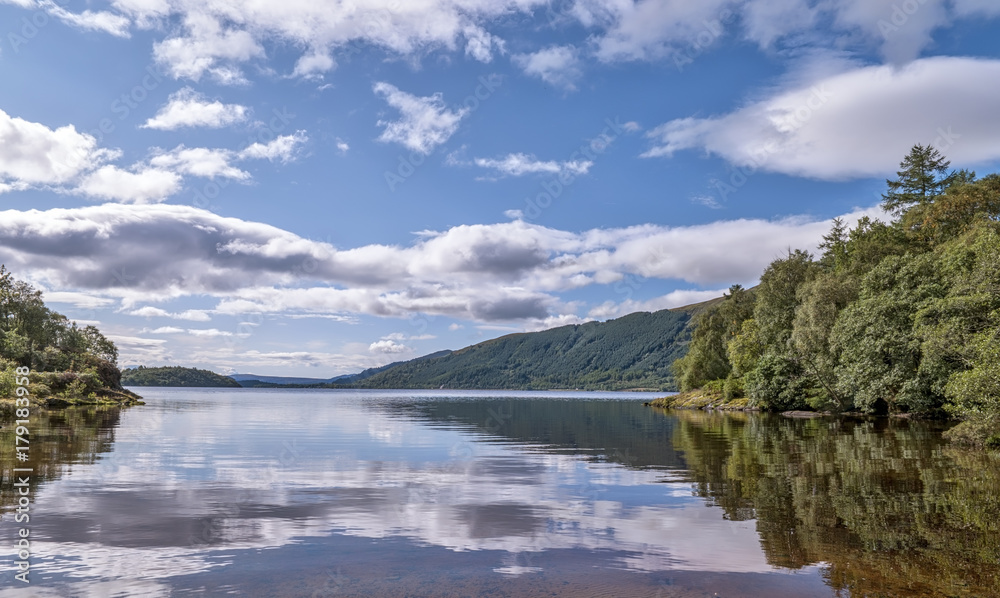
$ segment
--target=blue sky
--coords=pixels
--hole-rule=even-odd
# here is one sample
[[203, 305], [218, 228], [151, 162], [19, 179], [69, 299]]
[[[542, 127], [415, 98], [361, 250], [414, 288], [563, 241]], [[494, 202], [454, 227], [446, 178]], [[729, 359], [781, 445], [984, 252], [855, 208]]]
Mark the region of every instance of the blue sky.
[[327, 377], [517, 332], [690, 304], [716, 296], [733, 283], [752, 285], [766, 265], [789, 248], [814, 249], [833, 217], [875, 215], [884, 183], [913, 143], [933, 143], [958, 166], [993, 173], [1000, 163], [1000, 4], [989, 0], [645, 0], [357, 0], [353, 2], [133, 0], [98, 1], [0, 0], [0, 262], [43, 290], [51, 307], [82, 323], [96, 323], [119, 344], [122, 365], [189, 365], [225, 372]]

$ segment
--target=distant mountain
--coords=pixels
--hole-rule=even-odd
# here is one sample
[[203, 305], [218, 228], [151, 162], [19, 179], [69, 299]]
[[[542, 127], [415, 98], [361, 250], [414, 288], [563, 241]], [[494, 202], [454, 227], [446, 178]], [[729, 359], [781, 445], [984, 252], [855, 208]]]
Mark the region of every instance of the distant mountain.
[[257, 382], [263, 383], [268, 386], [277, 385], [315, 385], [331, 383], [350, 377], [350, 375], [324, 379], [318, 378], [294, 377], [272, 376], [249, 374], [232, 374], [227, 376], [244, 386], [260, 386], [252, 383]]
[[719, 302], [722, 298], [669, 310], [635, 313], [613, 320], [566, 326], [538, 332], [513, 334], [487, 341], [455, 351], [444, 350], [417, 358], [328, 379], [234, 374], [228, 377], [201, 370], [186, 368], [142, 368], [127, 370], [123, 376], [123, 384], [137, 386], [221, 386], [315, 388], [431, 388], [517, 390], [571, 389], [594, 390], [677, 390], [670, 367], [674, 361], [685, 354], [690, 340], [690, 322], [697, 313]]
[[566, 326], [538, 332], [513, 334], [481, 343], [456, 351], [428, 356], [367, 371], [355, 377], [349, 377], [330, 385], [366, 388], [536, 389], [635, 390], [676, 390], [676, 385], [670, 367], [675, 360], [685, 354], [690, 337], [689, 322], [694, 315], [717, 300], [676, 309], [635, 313], [613, 320]]
[[174, 366], [166, 367], [149, 367], [140, 366], [122, 371], [122, 386], [175, 387], [240, 387], [240, 384], [231, 378], [206, 370]]

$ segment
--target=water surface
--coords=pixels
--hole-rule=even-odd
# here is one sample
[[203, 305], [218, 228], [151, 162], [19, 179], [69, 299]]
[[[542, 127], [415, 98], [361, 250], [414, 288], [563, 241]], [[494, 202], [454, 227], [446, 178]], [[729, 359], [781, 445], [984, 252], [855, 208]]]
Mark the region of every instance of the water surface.
[[[143, 389], [147, 405], [128, 409], [71, 409], [39, 416], [33, 423], [32, 591], [13, 580], [13, 548], [6, 549], [0, 596], [242, 596], [1000, 596], [1000, 460], [994, 455], [956, 450], [941, 442], [939, 425], [897, 420], [794, 420], [773, 416], [660, 411], [641, 405], [649, 396], [614, 393], [498, 393], [494, 392]], [[12, 520], [12, 479], [2, 478], [1, 542], [12, 548], [18, 526]], [[6, 422], [0, 431], [4, 476], [9, 475], [13, 442]]]

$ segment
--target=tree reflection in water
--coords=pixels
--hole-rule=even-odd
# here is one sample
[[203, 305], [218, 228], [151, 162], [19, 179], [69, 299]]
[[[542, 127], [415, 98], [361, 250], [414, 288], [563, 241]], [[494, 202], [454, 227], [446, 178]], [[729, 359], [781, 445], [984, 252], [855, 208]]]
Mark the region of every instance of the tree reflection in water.
[[894, 596], [1000, 596], [1000, 455], [954, 449], [942, 441], [939, 424], [895, 419], [846, 420], [825, 418], [802, 420], [753, 414], [716, 414], [699, 411], [670, 411], [677, 422], [673, 435], [673, 447], [682, 453], [697, 494], [722, 509], [726, 517], [736, 520], [755, 519], [763, 548], [771, 565], [793, 568], [825, 562], [827, 582], [842, 596], [863, 597]]

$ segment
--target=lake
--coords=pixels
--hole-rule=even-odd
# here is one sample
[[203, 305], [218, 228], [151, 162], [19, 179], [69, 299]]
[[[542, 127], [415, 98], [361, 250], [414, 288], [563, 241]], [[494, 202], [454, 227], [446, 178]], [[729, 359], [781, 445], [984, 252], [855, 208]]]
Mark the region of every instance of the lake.
[[653, 395], [622, 393], [176, 389], [142, 388], [147, 405], [125, 409], [75, 408], [32, 416], [31, 591], [13, 579], [16, 535], [12, 429], [7, 420], [0, 431], [3, 579], [0, 597], [15, 596], [646, 596], [653, 597], [1000, 596], [1000, 456], [952, 448], [941, 440], [942, 425], [898, 419], [790, 419], [774, 415], [658, 410], [641, 405]]

